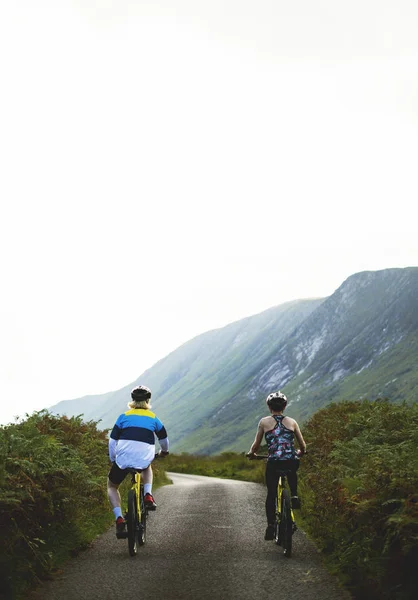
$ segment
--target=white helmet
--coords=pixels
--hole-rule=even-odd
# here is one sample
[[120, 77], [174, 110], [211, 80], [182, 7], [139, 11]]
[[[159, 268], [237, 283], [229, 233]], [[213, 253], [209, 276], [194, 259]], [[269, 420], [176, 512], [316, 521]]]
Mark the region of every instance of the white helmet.
[[282, 392], [278, 391], [268, 395], [266, 399], [267, 404], [270, 406], [273, 404], [277, 406], [281, 406], [280, 410], [284, 410], [287, 404], [287, 397]]

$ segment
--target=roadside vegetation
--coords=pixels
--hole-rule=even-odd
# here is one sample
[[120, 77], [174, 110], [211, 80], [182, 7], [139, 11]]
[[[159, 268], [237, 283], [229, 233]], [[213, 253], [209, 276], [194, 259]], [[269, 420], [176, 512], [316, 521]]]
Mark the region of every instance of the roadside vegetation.
[[[106, 478], [109, 469], [107, 431], [99, 431], [97, 421], [83, 422], [81, 417], [59, 417], [43, 411], [34, 413], [25, 420], [0, 428], [0, 597], [8, 600], [21, 598], [29, 586], [49, 576], [66, 560], [88, 545], [99, 534], [106, 530], [113, 522], [113, 515], [108, 502], [106, 490]], [[156, 465], [156, 484], [162, 478]]]
[[260, 483], [264, 483], [264, 476], [265, 466], [262, 461], [249, 461], [244, 454], [240, 454], [232, 452], [226, 452], [219, 455], [208, 456], [206, 455], [195, 455], [184, 453], [177, 455], [172, 453], [164, 459], [164, 470], [169, 471], [232, 479], [235, 479]]
[[[302, 499], [302, 507], [298, 520], [321, 552], [328, 566], [358, 600], [408, 600], [417, 597], [418, 529], [418, 405], [394, 405], [385, 400], [334, 403], [316, 413], [303, 427], [303, 434], [308, 445], [308, 451], [299, 470], [299, 492]], [[247, 460], [244, 454], [226, 453], [218, 456], [170, 455], [163, 466], [168, 470], [264, 483], [264, 463]]]

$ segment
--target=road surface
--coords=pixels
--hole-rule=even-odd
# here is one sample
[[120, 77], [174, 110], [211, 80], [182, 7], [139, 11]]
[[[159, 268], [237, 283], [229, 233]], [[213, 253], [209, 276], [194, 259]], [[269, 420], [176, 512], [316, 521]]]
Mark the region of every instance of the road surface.
[[155, 496], [159, 509], [148, 518], [146, 545], [140, 548], [136, 557], [129, 557], [127, 540], [117, 540], [113, 528], [95, 540], [89, 549], [67, 563], [61, 573], [32, 593], [29, 600], [77, 600], [84, 598], [91, 600], [154, 600], [252, 600], [258, 598], [262, 600], [296, 598], [303, 600], [349, 600], [350, 596], [340, 588], [336, 580], [322, 567], [318, 552], [299, 529], [293, 537], [293, 555], [291, 559], [284, 558], [281, 548], [272, 541], [264, 541], [265, 521], [264, 510], [265, 488], [259, 484], [189, 475], [170, 473], [173, 484], [157, 489]]

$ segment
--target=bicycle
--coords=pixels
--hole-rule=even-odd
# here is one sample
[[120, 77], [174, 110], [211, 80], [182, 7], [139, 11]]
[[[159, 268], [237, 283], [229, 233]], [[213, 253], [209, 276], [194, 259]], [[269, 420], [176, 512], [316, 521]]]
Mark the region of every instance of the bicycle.
[[[279, 472], [279, 476], [276, 499], [276, 516], [274, 536], [275, 543], [283, 548], [283, 553], [286, 558], [290, 558], [292, 554], [292, 537], [297, 529], [297, 526], [291, 504], [291, 499], [289, 491], [286, 486], [286, 478], [288, 471], [284, 470]], [[266, 455], [254, 455], [246, 456], [251, 460], [264, 460], [269, 457]]]
[[124, 516], [126, 524], [126, 530], [122, 532], [117, 532], [116, 537], [119, 539], [128, 539], [128, 543], [129, 555], [134, 556], [137, 554], [139, 546], [144, 545], [146, 540], [146, 526], [148, 511], [145, 505], [144, 496], [144, 486], [141, 482], [141, 475], [142, 469], [135, 469], [127, 469], [131, 474], [131, 487], [128, 492], [127, 501], [127, 509]]
[[[141, 473], [143, 469], [128, 468], [127, 470], [131, 473], [131, 487], [128, 492], [127, 501], [127, 509], [125, 513], [126, 530], [122, 532], [118, 532], [115, 536], [119, 539], [128, 539], [128, 543], [129, 555], [134, 556], [137, 554], [139, 547], [144, 545], [146, 541], [146, 531], [147, 525], [148, 509], [145, 504], [144, 495], [144, 485], [141, 481]], [[161, 454], [156, 454], [155, 459], [159, 458]]]

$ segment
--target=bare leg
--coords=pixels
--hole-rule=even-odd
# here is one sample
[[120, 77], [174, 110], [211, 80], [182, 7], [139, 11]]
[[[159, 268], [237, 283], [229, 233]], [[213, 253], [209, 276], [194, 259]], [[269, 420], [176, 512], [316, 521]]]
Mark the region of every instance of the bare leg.
[[121, 507], [121, 499], [120, 494], [118, 488], [120, 486], [113, 484], [108, 478], [107, 489], [109, 501], [112, 507], [112, 509], [114, 508]]
[[153, 499], [148, 498], [148, 494], [152, 495], [152, 491], [153, 473], [151, 465], [142, 472], [142, 480], [144, 484], [144, 491], [146, 500], [145, 504], [148, 510], [156, 510], [156, 505]]
[[151, 484], [152, 486], [153, 480], [153, 473], [151, 465], [150, 464], [147, 468], [142, 471], [141, 476], [142, 482], [145, 484]]

